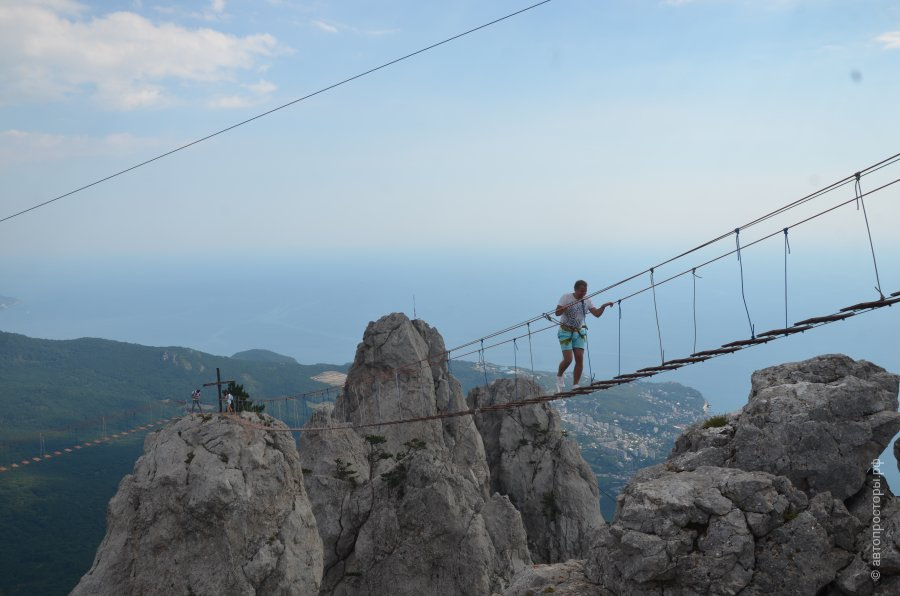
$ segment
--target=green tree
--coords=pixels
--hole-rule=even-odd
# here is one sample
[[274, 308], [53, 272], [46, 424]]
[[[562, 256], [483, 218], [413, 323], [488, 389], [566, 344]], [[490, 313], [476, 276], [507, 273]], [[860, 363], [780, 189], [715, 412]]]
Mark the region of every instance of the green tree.
[[235, 411], [238, 412], [244, 411], [253, 412], [261, 412], [265, 409], [265, 405], [255, 405], [248, 394], [245, 390], [242, 384], [237, 384], [233, 382], [229, 382], [225, 391], [231, 393], [235, 399]]

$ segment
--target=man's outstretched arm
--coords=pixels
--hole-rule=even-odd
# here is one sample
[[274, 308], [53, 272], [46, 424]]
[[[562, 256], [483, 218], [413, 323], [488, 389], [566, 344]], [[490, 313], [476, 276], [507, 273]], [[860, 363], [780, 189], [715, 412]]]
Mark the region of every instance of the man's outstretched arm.
[[598, 308], [591, 308], [590, 311], [595, 317], [599, 317], [602, 315], [606, 308], [611, 307], [615, 304], [612, 302], [607, 302], [602, 305]]

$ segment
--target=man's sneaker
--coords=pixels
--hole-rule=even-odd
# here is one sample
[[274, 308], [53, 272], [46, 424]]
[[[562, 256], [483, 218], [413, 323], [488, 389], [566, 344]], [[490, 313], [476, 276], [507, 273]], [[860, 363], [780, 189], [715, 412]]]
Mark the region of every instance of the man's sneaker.
[[581, 388], [581, 387], [580, 383], [576, 383], [572, 385], [572, 390], [575, 390]]
[[556, 379], [556, 385], [557, 393], [563, 392], [565, 388], [563, 376], [557, 376]]

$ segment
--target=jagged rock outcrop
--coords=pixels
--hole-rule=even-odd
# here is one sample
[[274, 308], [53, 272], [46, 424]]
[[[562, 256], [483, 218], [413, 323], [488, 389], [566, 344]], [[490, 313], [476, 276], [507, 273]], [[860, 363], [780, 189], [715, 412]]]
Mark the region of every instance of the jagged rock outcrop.
[[828, 490], [837, 499], [845, 499], [856, 493], [863, 484], [867, 470], [900, 428], [900, 415], [898, 411], [898, 377], [866, 361], [855, 361], [843, 355], [825, 355], [798, 363], [786, 364], [757, 371], [752, 376], [752, 386], [748, 404], [739, 413], [730, 415], [723, 426], [712, 428], [694, 427], [680, 437], [669, 460], [670, 468], [690, 470], [702, 465], [723, 466], [787, 476], [796, 487], [811, 495]]
[[555, 596], [615, 596], [613, 593], [590, 581], [584, 575], [584, 560], [573, 560], [548, 565], [540, 564], [525, 568], [514, 577], [513, 583], [502, 592], [502, 596], [541, 596], [551, 594]]
[[[228, 416], [186, 416], [147, 437], [144, 455], [136, 462], [133, 473], [124, 477], [108, 508], [107, 532], [93, 564], [72, 593], [77, 595], [165, 594], [317, 594], [322, 571], [322, 546], [304, 486], [295, 442], [289, 433], [251, 429]], [[246, 422], [284, 427], [267, 415], [241, 414]]]
[[513, 574], [531, 563], [522, 517], [507, 497], [491, 493], [483, 443], [471, 416], [424, 420], [413, 424], [377, 424], [468, 409], [459, 385], [448, 372], [442, 337], [425, 323], [395, 313], [369, 325], [349, 372], [345, 389], [333, 408], [328, 405], [317, 412], [307, 428], [373, 424], [365, 428], [304, 432], [299, 445], [307, 486], [319, 526], [325, 555], [321, 594], [489, 594], [506, 586]]
[[[867, 476], [865, 486], [855, 495], [846, 501], [848, 512], [862, 524], [855, 537], [856, 555], [851, 565], [841, 571], [835, 586], [841, 591], [833, 592], [852, 596], [874, 594], [900, 594], [900, 500], [893, 493], [882, 475], [874, 470]], [[895, 455], [900, 449], [900, 440], [894, 443]], [[878, 582], [872, 582], [873, 572], [878, 572]]]
[[[834, 564], [830, 560], [832, 543], [825, 529], [808, 510], [808, 498], [785, 478], [762, 472], [749, 472], [725, 468], [701, 467], [689, 472], [672, 472], [658, 465], [639, 473], [624, 490], [614, 524], [600, 534], [598, 546], [587, 567], [587, 575], [618, 594], [638, 589], [642, 592], [664, 594], [667, 588], [675, 587], [687, 593], [710, 594], [736, 594], [745, 589], [751, 592], [800, 593], [809, 585], [825, 585], [834, 579]], [[836, 561], [841, 567], [850, 561]]]
[[[894, 594], [900, 583], [900, 502], [889, 496], [884, 479], [867, 471], [900, 427], [898, 408], [898, 377], [870, 363], [833, 354], [754, 372], [749, 404], [740, 412], [725, 417], [721, 425], [698, 425], [681, 436], [667, 463], [637, 472], [619, 498], [614, 521], [598, 533], [598, 541], [584, 567], [587, 578], [617, 593], [642, 594], [817, 594]], [[882, 505], [875, 516], [873, 505]]]
[[[303, 433], [300, 454], [282, 425], [266, 415], [188, 416], [147, 437], [144, 453], [109, 505], [107, 533], [92, 566], [72, 594], [413, 594], [526, 596], [545, 593], [606, 595], [763, 594], [887, 595], [900, 593], [900, 507], [874, 461], [900, 427], [898, 378], [869, 363], [838, 356], [826, 356], [756, 372], [748, 406], [713, 425], [698, 425], [684, 432], [667, 463], [638, 471], [618, 498], [616, 517], [606, 526], [599, 515], [596, 484], [574, 445], [564, 437], [554, 411], [543, 405], [444, 418], [436, 415], [486, 407], [538, 392], [529, 382], [500, 381], [465, 398], [445, 363], [443, 339], [427, 324], [394, 314], [369, 325], [337, 404], [319, 409]], [[529, 544], [538, 560], [559, 560], [582, 552], [593, 538], [587, 558], [533, 566]], [[392, 424], [416, 416], [417, 423]]]
[[[586, 557], [594, 541], [597, 530], [605, 524], [599, 509], [599, 493], [595, 474], [582, 458], [577, 442], [564, 436], [559, 414], [546, 403], [476, 415], [475, 422], [482, 437], [490, 471], [490, 490], [508, 496], [521, 514], [528, 537], [529, 548], [533, 560], [542, 563], [553, 563]], [[468, 394], [467, 402], [471, 408], [479, 408], [528, 398], [542, 393], [541, 388], [531, 380], [500, 379], [485, 387], [477, 387]]]

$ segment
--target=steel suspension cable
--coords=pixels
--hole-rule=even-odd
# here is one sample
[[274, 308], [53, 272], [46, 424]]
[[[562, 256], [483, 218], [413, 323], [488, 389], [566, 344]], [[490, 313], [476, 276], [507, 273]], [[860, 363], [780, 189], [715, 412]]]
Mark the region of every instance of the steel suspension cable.
[[755, 338], [755, 328], [750, 316], [749, 310], [746, 299], [744, 281], [743, 265], [741, 256], [740, 235], [740, 229], [735, 230], [736, 249], [740, 272], [741, 290], [742, 297], [750, 328], [751, 334], [751, 338]]
[[[787, 204], [767, 214], [740, 226], [735, 230], [745, 230], [807, 202], [836, 190], [852, 182], [857, 174], [846, 177], [825, 187]], [[722, 240], [732, 235], [736, 232], [732, 230], [653, 266], [657, 269]], [[894, 164], [900, 161], [900, 152], [863, 169], [859, 172], [862, 177]], [[585, 296], [590, 298], [631, 281], [649, 272], [649, 268]]]
[[[665, 260], [654, 266], [627, 277], [586, 295], [584, 299], [591, 298], [632, 281], [650, 272], [650, 269], [657, 269], [718, 242], [738, 232], [752, 227], [798, 206], [834, 191], [852, 182], [855, 178], [855, 174], [850, 176], [843, 178], [799, 199], [786, 204], [781, 207], [725, 233]], [[900, 161], [900, 152], [865, 168], [859, 172], [862, 177], [894, 164]], [[489, 339], [509, 332], [515, 329], [537, 321], [553, 312], [552, 310], [484, 336], [483, 339]], [[479, 343], [479, 338], [453, 347], [447, 352], [453, 352]], [[790, 227], [795, 227], [843, 205], [841, 204], [804, 220]], [[880, 190], [899, 181], [895, 180], [876, 189]], [[719, 259], [718, 258], [705, 262], [701, 267]], [[745, 248], [753, 245], [748, 243]]]
[[532, 375], [532, 381], [535, 377], [533, 358], [533, 353], [531, 336], [530, 321], [527, 326], [528, 330], [529, 352], [530, 359], [530, 363]]
[[[654, 269], [674, 261], [723, 239], [732, 234], [738, 234], [742, 230], [757, 224], [797, 206], [834, 190], [854, 180], [852, 176], [843, 179], [815, 192], [752, 221], [729, 232], [669, 259], [653, 267]], [[449, 354], [472, 345], [483, 344], [483, 340], [493, 338], [507, 333], [522, 326], [530, 327], [530, 323], [535, 322], [543, 318], [548, 318], [553, 311], [548, 311], [529, 319], [462, 344], [446, 351], [450, 360]], [[584, 297], [590, 298], [637, 278], [651, 270], [647, 269], [641, 272], [607, 286]], [[900, 160], [899, 153], [860, 171], [868, 174], [893, 164]], [[843, 203], [805, 219], [790, 227], [794, 227], [831, 211], [843, 205]], [[706, 262], [701, 267], [735, 252], [731, 251], [726, 254]], [[873, 192], [887, 187], [900, 180], [895, 180], [880, 187]], [[684, 274], [683, 272], [656, 285], [660, 285]], [[630, 298], [651, 288], [646, 288], [626, 297]], [[479, 352], [475, 350], [454, 358], [457, 358]], [[746, 248], [762, 240], [761, 239], [743, 247]], [[491, 347], [503, 344], [508, 342], [500, 342]], [[751, 321], [751, 334], [753, 332]]]
[[338, 82], [264, 112], [166, 152], [157, 156], [58, 196], [54, 198], [0, 219], [1, 223], [57, 201], [127, 173], [225, 133], [313, 97], [423, 53], [455, 40], [513, 17], [548, 3], [553, 0], [543, 0], [534, 4], [420, 49]]
[[656, 285], [654, 281], [654, 269], [650, 268], [650, 276], [653, 300], [654, 309], [658, 334], [659, 347], [660, 351], [660, 363], [662, 364], [665, 360], [659, 318], [656, 293], [655, 289]]
[[[687, 365], [705, 361], [718, 356], [777, 339], [775, 336], [754, 341], [740, 341], [724, 345], [733, 347], [726, 349], [710, 350], [701, 357], [693, 357], [671, 362], [666, 366], [650, 367], [628, 375], [620, 375], [614, 379], [595, 382], [589, 386], [551, 394], [541, 395], [517, 401], [513, 401], [482, 407], [451, 411], [405, 419], [400, 419], [331, 427], [278, 428], [256, 424], [236, 417], [238, 423], [250, 428], [271, 432], [315, 432], [335, 430], [351, 430], [392, 425], [416, 423], [463, 416], [477, 416], [481, 414], [546, 403], [604, 390]], [[795, 325], [806, 325], [800, 330], [807, 330], [853, 316], [863, 311], [870, 311], [900, 302], [900, 292], [895, 292], [895, 298], [867, 303], [862, 303], [841, 309], [842, 314], [819, 317], [799, 322]], [[236, 414], [225, 414], [230, 417]]]
[[621, 330], [622, 314], [622, 310], [621, 306], [622, 300], [620, 299], [617, 304], [618, 318], [618, 373], [616, 374], [622, 375], [621, 362], [622, 351], [621, 346]]
[[517, 373], [518, 369], [517, 364], [517, 352], [518, 350], [515, 338], [513, 341], [514, 367], [514, 399], [518, 401], [518, 377]]
[[874, 246], [872, 238], [871, 231], [865, 205], [864, 198], [861, 193], [860, 174], [856, 173], [855, 192], [857, 199], [857, 208], [858, 210], [861, 203], [870, 246], [876, 278], [876, 284], [875, 288], [882, 300], [885, 299], [881, 286]]
[[[728, 257], [737, 253], [737, 249], [733, 249], [708, 260], [692, 268], [673, 275], [657, 284], [662, 285], [689, 273], [694, 269], [700, 269], [720, 260]], [[841, 202], [833, 206], [796, 222], [787, 228], [790, 229], [798, 227], [838, 209], [856, 201], [857, 197]], [[744, 250], [778, 235], [783, 233], [783, 230], [779, 230], [759, 238], [742, 246], [742, 250]], [[870, 196], [900, 182], [900, 178], [897, 178], [861, 195], [860, 198]], [[620, 300], [627, 300], [650, 290], [650, 285], [624, 297]]]
[[693, 302], [692, 300], [693, 308], [693, 349], [692, 353], [697, 352], [697, 320], [696, 297], [696, 279], [700, 276], [697, 276], [696, 272], [696, 268], [693, 268], [692, 271], [693, 291]]
[[789, 327], [788, 318], [788, 255], [790, 252], [790, 246], [788, 236], [788, 228], [784, 228], [783, 232], [784, 234], [784, 293], [785, 315], [785, 328]]

